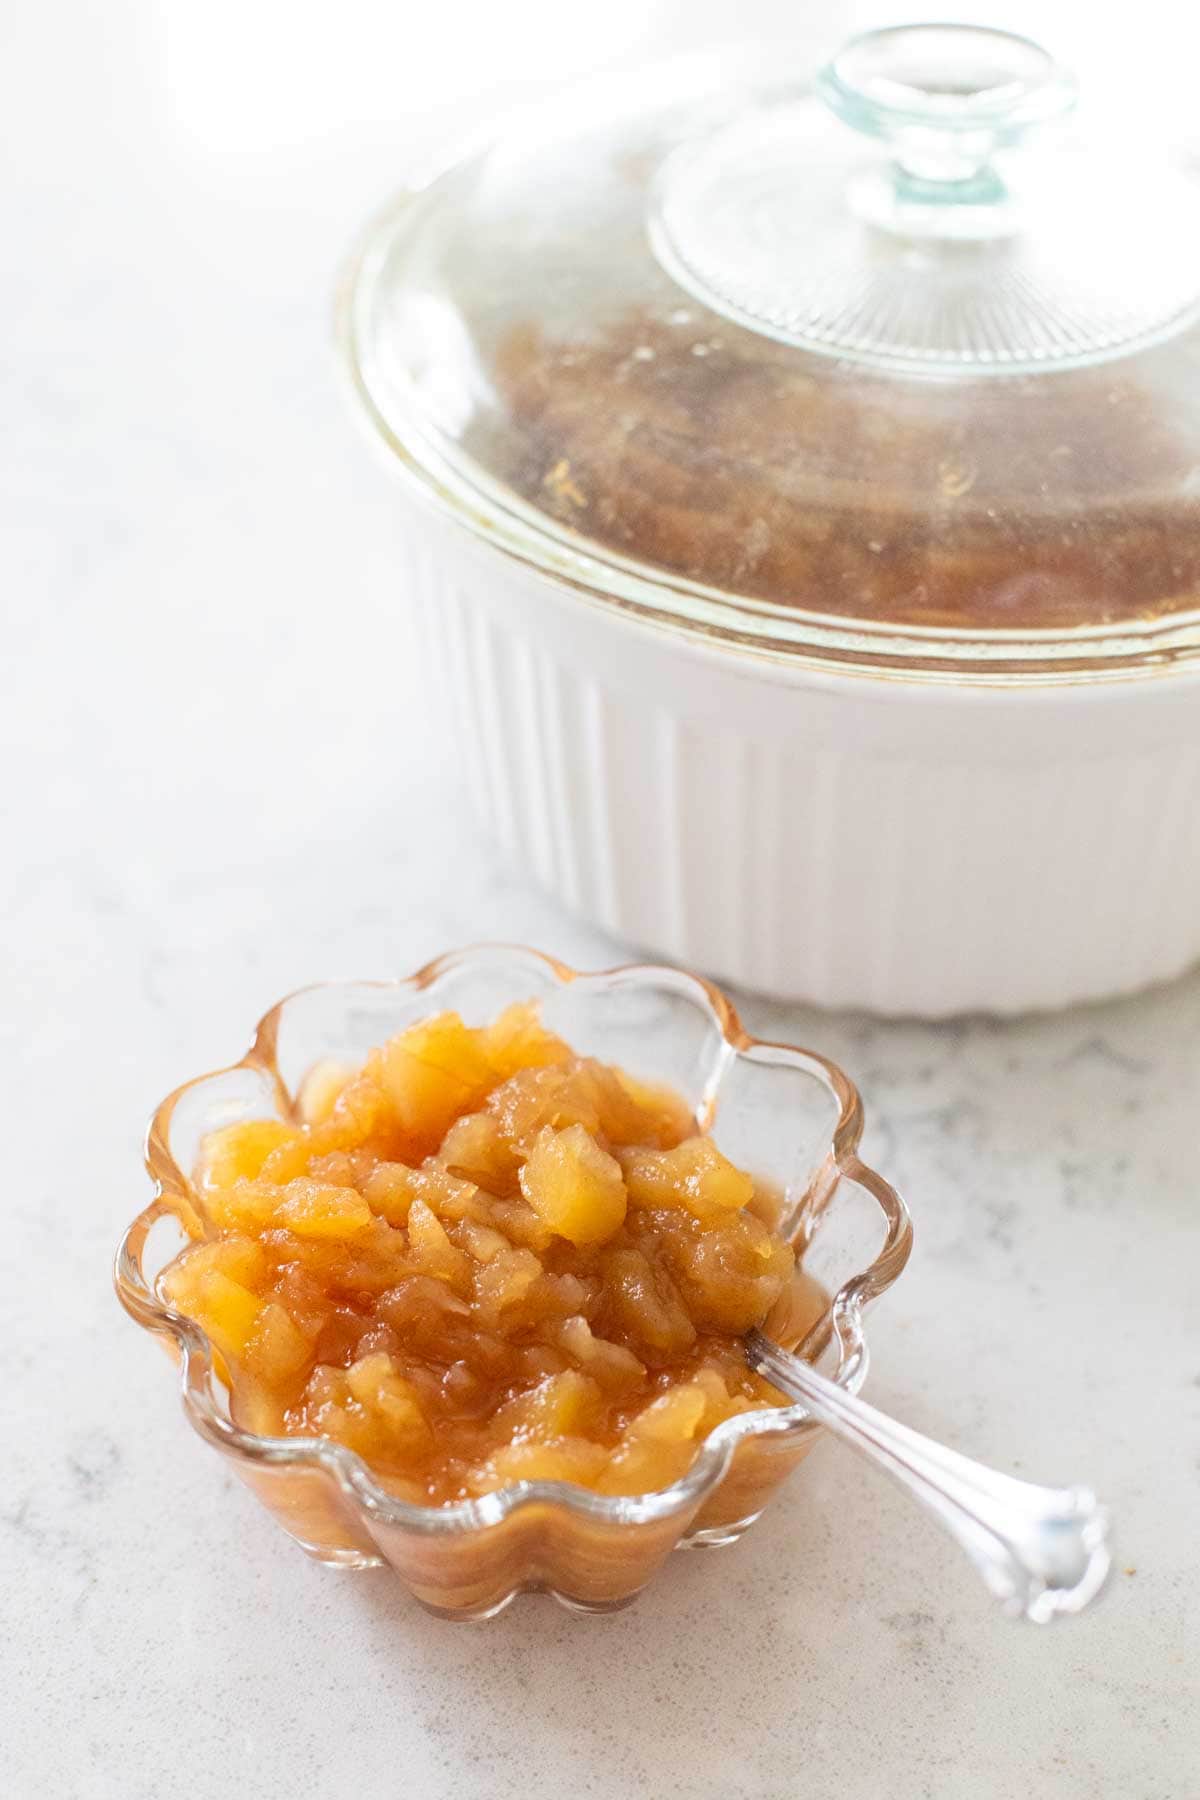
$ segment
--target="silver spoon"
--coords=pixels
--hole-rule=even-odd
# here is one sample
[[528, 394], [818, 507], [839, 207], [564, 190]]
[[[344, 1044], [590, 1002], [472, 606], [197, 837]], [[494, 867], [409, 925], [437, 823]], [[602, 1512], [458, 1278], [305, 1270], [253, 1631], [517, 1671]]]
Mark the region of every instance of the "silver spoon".
[[1008, 1614], [1045, 1624], [1058, 1614], [1079, 1612], [1101, 1591], [1111, 1564], [1106, 1511], [1087, 1487], [1045, 1488], [996, 1472], [890, 1419], [754, 1329], [744, 1341], [747, 1363], [778, 1390], [803, 1403], [814, 1417], [899, 1480], [944, 1525], [966, 1551], [993, 1595]]

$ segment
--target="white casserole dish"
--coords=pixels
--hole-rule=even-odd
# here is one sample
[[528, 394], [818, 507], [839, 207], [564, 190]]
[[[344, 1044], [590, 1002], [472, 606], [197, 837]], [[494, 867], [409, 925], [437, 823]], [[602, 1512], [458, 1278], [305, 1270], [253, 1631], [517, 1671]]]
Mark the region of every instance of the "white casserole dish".
[[[1078, 160], [1023, 213], [997, 152], [1064, 99], [1062, 73], [1019, 39], [940, 28], [872, 34], [826, 70], [898, 156], [889, 172], [850, 143], [843, 166], [821, 136], [812, 100], [693, 64], [602, 84], [552, 104], [400, 199], [368, 235], [344, 289], [342, 331], [357, 389], [413, 500], [397, 596], [418, 606], [473, 793], [510, 855], [577, 911], [632, 943], [752, 989], [833, 1006], [931, 1015], [1058, 1006], [1168, 978], [1200, 954], [1200, 237], [1185, 230], [1165, 269], [1140, 239], [1120, 247], [1123, 189], [1111, 189], [1102, 245], [1075, 238], [1065, 248], [1088, 275], [1087, 306], [1048, 250], [1094, 165]], [[773, 592], [767, 575], [736, 583], [717, 570], [749, 468], [768, 473], [763, 508], [796, 567], [813, 517], [829, 521], [814, 552], [827, 585]], [[724, 397], [748, 379], [823, 409], [791, 456], [739, 425], [735, 481]], [[818, 193], [791, 248], [773, 210], [779, 166], [816, 132], [811, 190], [860, 192], [876, 215], [846, 226]], [[914, 599], [828, 602], [830, 558], [877, 548], [887, 570], [916, 571]], [[638, 468], [690, 504], [699, 566], [663, 557], [652, 497], [643, 539], [620, 537], [643, 497]], [[865, 244], [880, 285], [913, 277], [940, 302], [922, 317], [882, 303], [846, 327], [845, 288]], [[674, 329], [697, 358], [723, 365], [722, 386], [676, 406]], [[796, 244], [823, 243], [820, 278], [790, 314], [767, 279], [778, 263], [797, 290]], [[917, 197], [904, 159], [913, 108], [934, 105]], [[1004, 336], [976, 330], [981, 304], [1016, 265]], [[929, 172], [928, 144], [977, 159], [974, 174]], [[966, 56], [971, 69], [948, 114], [937, 68]], [[651, 340], [613, 361], [643, 304]], [[530, 370], [541, 407], [534, 434], [518, 410]], [[616, 470], [616, 505], [576, 472]], [[715, 506], [694, 505], [698, 469], [713, 471]], [[641, 362], [667, 371], [656, 396], [636, 386]], [[539, 348], [529, 353], [524, 318], [536, 304]], [[880, 182], [891, 182], [895, 217], [880, 219]], [[511, 376], [514, 319], [525, 363]]]

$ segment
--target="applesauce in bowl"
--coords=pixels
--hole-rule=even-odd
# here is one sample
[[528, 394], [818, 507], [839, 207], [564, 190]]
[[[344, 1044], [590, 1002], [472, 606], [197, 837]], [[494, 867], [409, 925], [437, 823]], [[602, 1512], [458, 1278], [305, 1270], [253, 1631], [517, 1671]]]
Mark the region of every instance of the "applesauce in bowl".
[[323, 1560], [357, 1566], [389, 1562], [426, 1606], [452, 1617], [489, 1615], [522, 1590], [545, 1589], [580, 1610], [607, 1610], [632, 1598], [675, 1544], [732, 1542], [810, 1447], [816, 1426], [745, 1368], [739, 1337], [757, 1323], [853, 1388], [866, 1372], [861, 1311], [904, 1267], [910, 1234], [903, 1203], [855, 1155], [862, 1114], [852, 1085], [819, 1056], [750, 1039], [723, 995], [678, 970], [638, 968], [582, 976], [532, 952], [486, 947], [442, 958], [406, 982], [333, 984], [299, 993], [268, 1014], [243, 1062], [178, 1090], [155, 1115], [146, 1153], [159, 1193], [130, 1229], [117, 1260], [117, 1290], [127, 1309], [179, 1356], [185, 1410], [306, 1550]]

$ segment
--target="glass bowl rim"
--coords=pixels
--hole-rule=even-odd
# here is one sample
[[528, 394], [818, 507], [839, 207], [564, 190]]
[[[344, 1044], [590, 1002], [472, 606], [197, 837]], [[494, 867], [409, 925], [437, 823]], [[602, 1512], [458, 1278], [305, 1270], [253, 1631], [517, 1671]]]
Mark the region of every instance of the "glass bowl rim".
[[734, 1058], [759, 1049], [775, 1053], [772, 1060], [807, 1070], [825, 1085], [839, 1107], [823, 1167], [830, 1169], [813, 1212], [818, 1215], [843, 1177], [864, 1189], [879, 1206], [885, 1225], [884, 1243], [870, 1266], [848, 1277], [831, 1297], [825, 1332], [813, 1354], [832, 1340], [838, 1357], [830, 1378], [851, 1393], [859, 1390], [869, 1368], [862, 1309], [891, 1286], [908, 1262], [913, 1233], [906, 1205], [894, 1187], [857, 1156], [865, 1120], [859, 1091], [838, 1065], [820, 1053], [748, 1034], [728, 996], [705, 977], [664, 964], [636, 963], [582, 972], [549, 954], [521, 945], [484, 943], [441, 954], [407, 977], [364, 981], [330, 980], [295, 989], [264, 1013], [243, 1058], [178, 1085], [156, 1108], [147, 1130], [143, 1159], [154, 1184], [154, 1197], [126, 1229], [116, 1253], [113, 1276], [118, 1299], [139, 1327], [169, 1340], [178, 1352], [181, 1400], [189, 1422], [203, 1438], [236, 1459], [258, 1468], [320, 1471], [331, 1477], [340, 1493], [372, 1521], [435, 1536], [487, 1530], [527, 1507], [554, 1507], [595, 1522], [637, 1525], [692, 1511], [721, 1484], [740, 1441], [756, 1436], [797, 1442], [818, 1428], [802, 1404], [740, 1414], [718, 1425], [701, 1444], [689, 1469], [669, 1487], [639, 1496], [608, 1496], [562, 1481], [520, 1481], [485, 1495], [444, 1506], [424, 1506], [403, 1500], [379, 1484], [360, 1455], [328, 1438], [267, 1436], [239, 1428], [222, 1409], [212, 1345], [201, 1327], [160, 1300], [140, 1265], [147, 1238], [159, 1218], [179, 1216], [163, 1195], [174, 1194], [187, 1208], [190, 1182], [169, 1150], [169, 1128], [174, 1109], [184, 1095], [215, 1078], [245, 1069], [267, 1075], [280, 1093], [284, 1091], [273, 1057], [280, 1019], [291, 1002], [316, 991], [368, 987], [416, 994], [433, 987], [444, 974], [484, 961], [494, 966], [507, 957], [534, 964], [560, 987], [612, 981], [685, 984], [711, 1019]]

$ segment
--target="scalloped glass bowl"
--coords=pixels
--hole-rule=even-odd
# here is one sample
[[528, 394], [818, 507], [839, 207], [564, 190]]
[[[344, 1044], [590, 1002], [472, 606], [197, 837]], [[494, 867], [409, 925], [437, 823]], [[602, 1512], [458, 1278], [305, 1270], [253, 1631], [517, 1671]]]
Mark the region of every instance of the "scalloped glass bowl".
[[387, 1037], [429, 1013], [454, 1008], [471, 1024], [484, 1024], [512, 1001], [540, 998], [547, 1023], [579, 1050], [671, 1084], [688, 1098], [704, 1127], [717, 1120], [720, 1147], [738, 1163], [778, 1184], [786, 1194], [784, 1225], [832, 1301], [798, 1352], [853, 1392], [866, 1375], [863, 1309], [891, 1285], [907, 1261], [912, 1237], [905, 1207], [892, 1187], [857, 1158], [863, 1115], [856, 1088], [836, 1066], [815, 1053], [751, 1038], [727, 998], [697, 976], [666, 967], [635, 966], [584, 975], [529, 949], [485, 946], [445, 955], [404, 981], [326, 983], [294, 993], [266, 1014], [241, 1062], [186, 1084], [162, 1102], [151, 1123], [145, 1153], [156, 1196], [130, 1225], [118, 1251], [115, 1274], [118, 1298], [137, 1323], [160, 1337], [179, 1364], [183, 1407], [194, 1428], [226, 1458], [294, 1540], [319, 1561], [349, 1567], [392, 1566], [423, 1605], [446, 1618], [487, 1618], [524, 1591], [546, 1591], [573, 1610], [607, 1612], [631, 1601], [675, 1546], [731, 1544], [754, 1520], [775, 1488], [812, 1447], [818, 1428], [801, 1405], [739, 1415], [711, 1433], [686, 1475], [667, 1489], [640, 1497], [606, 1497], [560, 1482], [519, 1483], [485, 1497], [440, 1508], [413, 1506], [384, 1491], [357, 1454], [328, 1440], [257, 1436], [234, 1424], [206, 1335], [162, 1300], [156, 1278], [184, 1241], [182, 1221], [192, 1215], [188, 1175], [204, 1134], [245, 1117], [288, 1116], [297, 1086], [311, 1065], [328, 1057], [353, 1064]]

